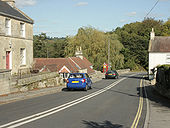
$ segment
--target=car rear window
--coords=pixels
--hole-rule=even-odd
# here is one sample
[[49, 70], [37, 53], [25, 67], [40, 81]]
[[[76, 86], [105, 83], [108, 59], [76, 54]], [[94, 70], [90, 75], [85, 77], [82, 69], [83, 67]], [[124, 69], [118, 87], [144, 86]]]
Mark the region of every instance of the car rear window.
[[108, 71], [107, 74], [110, 73], [116, 73], [116, 71]]
[[71, 78], [83, 78], [83, 74], [72, 74], [68, 77]]

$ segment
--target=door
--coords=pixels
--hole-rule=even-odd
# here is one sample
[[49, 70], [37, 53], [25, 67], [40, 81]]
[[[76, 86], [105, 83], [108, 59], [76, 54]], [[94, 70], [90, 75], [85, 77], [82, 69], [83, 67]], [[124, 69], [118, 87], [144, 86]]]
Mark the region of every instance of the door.
[[10, 69], [10, 51], [6, 51], [6, 69]]

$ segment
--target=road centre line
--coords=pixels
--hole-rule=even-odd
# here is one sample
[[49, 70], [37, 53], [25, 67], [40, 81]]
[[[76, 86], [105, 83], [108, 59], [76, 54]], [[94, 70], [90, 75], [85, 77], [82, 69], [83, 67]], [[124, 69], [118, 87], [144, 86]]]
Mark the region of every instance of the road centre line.
[[[9, 128], [14, 128], [28, 123], [42, 118], [53, 114], [65, 109], [77, 104], [87, 100], [100, 94], [108, 90], [116, 85], [122, 81], [128, 78], [126, 77], [124, 78], [123, 78], [117, 81], [106, 87], [91, 94], [87, 95], [75, 100], [62, 105], [56, 107], [45, 111], [43, 112], [38, 113], [24, 118], [8, 123], [0, 126], [0, 128], [8, 127]], [[131, 75], [132, 76], [135, 74]]]
[[[138, 109], [137, 113], [133, 122], [131, 128], [137, 128], [141, 115], [143, 107], [143, 98], [144, 97], [140, 96]], [[141, 90], [142, 87], [143, 79], [141, 79], [140, 84], [140, 95], [142, 95], [142, 88]]]

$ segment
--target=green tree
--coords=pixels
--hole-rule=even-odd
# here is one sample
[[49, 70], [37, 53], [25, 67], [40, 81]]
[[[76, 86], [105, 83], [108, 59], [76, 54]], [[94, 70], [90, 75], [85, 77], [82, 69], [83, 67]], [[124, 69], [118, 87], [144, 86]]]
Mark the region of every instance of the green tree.
[[124, 25], [122, 28], [118, 27], [114, 32], [118, 35], [119, 35], [119, 38], [118, 38], [123, 45], [124, 45], [125, 49], [122, 50], [122, 54], [124, 55], [125, 59], [125, 65], [123, 65], [127, 68], [136, 69], [141, 66], [147, 69], [148, 65], [148, 46], [150, 38], [150, 33], [152, 29], [153, 28], [154, 28], [156, 35], [159, 36], [163, 34], [163, 21], [158, 21], [151, 18], [148, 18], [141, 22], [137, 22]]
[[47, 37], [45, 33], [41, 33], [40, 35], [35, 35], [34, 38], [33, 42], [34, 48], [33, 47], [34, 51], [34, 58], [58, 58], [62, 57], [61, 58], [65, 57], [65, 55], [64, 50], [67, 45], [67, 41], [66, 38], [53, 38]]
[[168, 19], [168, 21], [164, 23], [163, 28], [163, 35], [166, 36], [170, 36], [170, 19]]
[[78, 31], [77, 35], [73, 37], [67, 37], [68, 43], [68, 45], [65, 50], [65, 54], [68, 56], [74, 56], [75, 53], [77, 48], [81, 46], [82, 47], [84, 56], [91, 62], [94, 64], [94, 68], [98, 70], [100, 70], [101, 69], [104, 62], [108, 63], [107, 62], [108, 54], [108, 42], [110, 42], [110, 54], [111, 61], [111, 65], [113, 69], [123, 68], [124, 60], [124, 56], [119, 52], [122, 50], [123, 46], [119, 41], [118, 38], [118, 36], [114, 33], [111, 34], [102, 32], [91, 27], [87, 27], [83, 28], [80, 28]]
[[47, 37], [45, 33], [41, 33], [40, 35], [35, 35], [33, 38], [33, 44], [34, 58], [43, 58], [47, 57], [47, 51], [46, 46], [47, 42], [46, 41]]

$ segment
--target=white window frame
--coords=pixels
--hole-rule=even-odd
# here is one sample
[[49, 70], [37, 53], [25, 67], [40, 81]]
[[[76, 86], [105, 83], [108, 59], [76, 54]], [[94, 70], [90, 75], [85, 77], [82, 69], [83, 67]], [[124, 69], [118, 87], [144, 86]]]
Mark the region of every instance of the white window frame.
[[20, 26], [20, 33], [21, 37], [23, 37], [24, 39], [25, 35], [25, 23], [22, 23], [21, 21]]
[[11, 35], [11, 20], [7, 18], [5, 20], [5, 25], [6, 35]]
[[170, 54], [167, 54], [166, 57], [166, 63], [170, 63]]
[[26, 65], [26, 49], [24, 48], [20, 48], [20, 65]]

